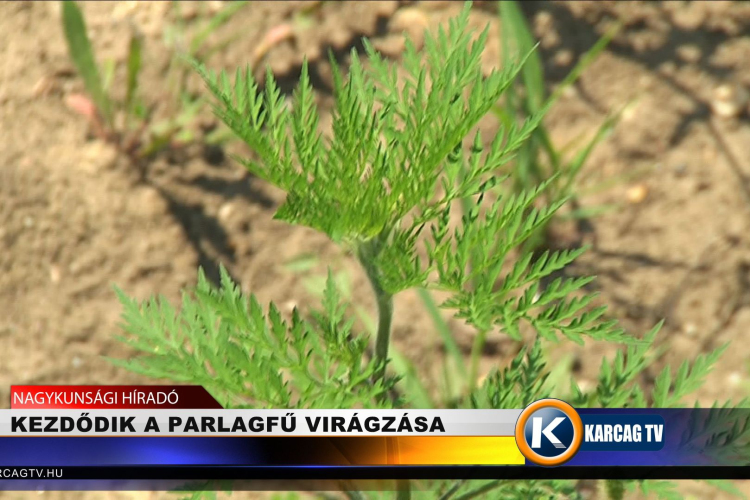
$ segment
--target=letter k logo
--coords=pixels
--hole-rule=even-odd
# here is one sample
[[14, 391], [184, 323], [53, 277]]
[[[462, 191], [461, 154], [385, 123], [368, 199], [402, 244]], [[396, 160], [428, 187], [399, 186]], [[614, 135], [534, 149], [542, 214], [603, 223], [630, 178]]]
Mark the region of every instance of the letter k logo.
[[535, 402], [526, 407], [520, 414], [516, 423], [515, 432], [516, 443], [519, 449], [526, 459], [538, 465], [545, 466], [558, 466], [570, 460], [579, 450], [584, 436], [584, 430], [581, 418], [574, 408], [567, 403], [556, 399], [543, 399]]
[[551, 423], [542, 430], [543, 421], [543, 417], [533, 417], [532, 422], [533, 427], [532, 434], [532, 441], [531, 448], [541, 448], [541, 438], [543, 434], [546, 437], [554, 447], [560, 449], [566, 446], [551, 432], [566, 419], [563, 417], [557, 417], [553, 419]]

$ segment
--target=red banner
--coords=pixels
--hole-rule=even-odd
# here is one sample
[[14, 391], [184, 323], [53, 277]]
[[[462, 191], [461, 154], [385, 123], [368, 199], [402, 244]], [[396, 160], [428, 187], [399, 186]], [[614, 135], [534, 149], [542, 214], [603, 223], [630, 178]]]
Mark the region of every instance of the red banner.
[[181, 386], [163, 385], [159, 386], [127, 385], [11, 385], [11, 409], [221, 409], [221, 405], [201, 386]]

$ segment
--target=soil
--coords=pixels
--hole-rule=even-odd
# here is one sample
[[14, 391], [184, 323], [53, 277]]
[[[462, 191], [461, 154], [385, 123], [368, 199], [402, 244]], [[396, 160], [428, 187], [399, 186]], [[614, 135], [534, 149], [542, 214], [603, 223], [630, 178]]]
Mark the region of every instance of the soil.
[[[223, 152], [199, 139], [216, 123], [206, 110], [194, 121], [199, 140], [160, 153], [139, 168], [112, 146], [93, 135], [85, 117], [71, 109], [71, 101], [84, 90], [67, 54], [57, 2], [4, 2], [0, 4], [0, 133], [0, 307], [0, 407], [8, 407], [10, 384], [154, 383], [112, 366], [105, 358], [133, 355], [114, 339], [121, 310], [112, 284], [141, 299], [157, 293], [177, 301], [181, 288], [194, 283], [199, 264], [215, 279], [221, 262], [241, 285], [265, 303], [273, 300], [287, 309], [316, 300], [314, 289], [328, 263], [349, 278], [353, 301], [373, 307], [364, 275], [322, 235], [271, 219], [283, 193], [246, 174], [226, 153], [245, 151], [234, 143]], [[750, 129], [746, 105], [738, 117], [722, 118], [712, 109], [716, 89], [723, 85], [750, 87], [750, 4], [738, 2], [523, 2], [523, 9], [537, 36], [550, 89], [615, 21], [624, 27], [609, 47], [564, 94], [545, 121], [556, 145], [590, 136], [609, 114], [628, 104], [619, 123], [586, 164], [581, 180], [580, 203], [584, 208], [612, 208], [590, 219], [584, 231], [569, 224], [556, 226], [554, 242], [558, 247], [585, 242], [593, 246], [572, 271], [596, 274], [601, 299], [628, 330], [640, 335], [662, 318], [667, 320], [658, 340], [666, 355], [643, 379], [646, 384], [666, 362], [676, 366], [728, 341], [733, 343], [696, 397], [702, 405], [748, 395], [747, 341], [750, 324], [750, 154]], [[207, 42], [217, 44], [231, 35], [233, 41], [210, 56], [208, 66], [232, 68], [250, 63], [259, 70], [267, 63], [289, 92], [305, 56], [310, 62], [321, 108], [331, 107], [328, 48], [345, 64], [350, 49], [361, 50], [360, 38], [368, 35], [385, 54], [397, 59], [401, 50], [400, 31], [435, 26], [458, 12], [459, 2], [254, 2], [240, 11]], [[142, 30], [146, 46], [140, 92], [145, 102], [157, 103], [156, 116], [168, 116], [171, 87], [164, 80], [173, 52], [166, 45], [177, 24], [194, 33], [205, 10], [217, 5], [181, 3], [180, 13], [170, 3], [81, 3], [98, 58], [116, 61], [115, 90], [120, 79], [132, 24]], [[415, 294], [405, 293], [397, 298], [395, 346], [429, 374], [441, 343]], [[582, 385], [593, 385], [602, 355], [612, 355], [616, 347], [588, 344], [582, 348], [552, 349], [557, 359], [573, 359], [574, 375]], [[490, 43], [483, 62], [488, 70], [499, 62], [499, 25], [492, 2], [476, 2], [471, 22], [479, 27], [490, 24]], [[484, 372], [507, 361], [516, 345], [493, 337], [481, 364]], [[700, 499], [716, 493], [702, 485], [684, 485], [683, 492]], [[462, 349], [470, 350], [471, 333], [453, 320]], [[304, 273], [288, 264], [311, 254], [318, 257]], [[289, 24], [291, 32], [268, 46], [263, 41]]]

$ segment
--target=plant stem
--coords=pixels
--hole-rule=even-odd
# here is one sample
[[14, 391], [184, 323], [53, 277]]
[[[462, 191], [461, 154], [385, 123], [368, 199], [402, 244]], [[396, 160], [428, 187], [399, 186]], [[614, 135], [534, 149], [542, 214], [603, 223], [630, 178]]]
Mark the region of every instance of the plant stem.
[[499, 487], [504, 483], [501, 479], [492, 481], [467, 492], [457, 498], [456, 500], [469, 500], [479, 496], [483, 495], [488, 492]]
[[374, 262], [380, 250], [381, 242], [378, 237], [358, 245], [357, 256], [366, 273], [375, 295], [378, 312], [378, 322], [375, 346], [375, 359], [382, 364], [375, 376], [375, 381], [381, 380], [384, 376], [389, 347], [391, 327], [393, 314], [393, 296], [383, 289], [379, 270]]
[[397, 488], [398, 488], [396, 496], [397, 500], [411, 500], [411, 486], [409, 480], [397, 480]]
[[440, 496], [439, 500], [448, 500], [465, 484], [466, 480], [459, 480], [454, 483], [447, 491]]
[[478, 333], [473, 342], [470, 357], [470, 368], [468, 382], [469, 392], [471, 392], [478, 386], [479, 364], [484, 348], [486, 344], [487, 332], [485, 329], [478, 332]]
[[618, 480], [606, 480], [605, 483], [606, 495], [609, 500], [622, 500], [624, 497], [625, 490], [623, 482]]

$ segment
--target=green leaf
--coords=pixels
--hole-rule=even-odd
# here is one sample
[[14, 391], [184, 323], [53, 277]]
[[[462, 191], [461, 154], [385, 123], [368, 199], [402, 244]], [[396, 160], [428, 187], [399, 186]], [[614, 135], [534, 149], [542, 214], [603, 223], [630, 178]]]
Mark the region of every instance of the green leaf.
[[61, 1], [63, 28], [70, 55], [77, 70], [83, 79], [85, 87], [100, 112], [107, 123], [111, 125], [112, 113], [110, 101], [104, 90], [102, 82], [91, 44], [87, 34], [87, 29], [82, 12], [75, 1]]
[[133, 116], [133, 111], [134, 101], [138, 87], [142, 61], [143, 39], [140, 33], [132, 32], [128, 48], [127, 63], [126, 96], [124, 107], [129, 116]]
[[681, 400], [701, 387], [706, 377], [713, 369], [719, 358], [730, 344], [726, 344], [709, 353], [699, 355], [691, 365], [687, 359], [682, 363], [676, 373], [672, 376], [670, 366], [665, 367], [656, 379], [653, 394], [654, 406], [665, 408], [680, 406]]
[[[324, 231], [336, 242], [365, 241], [383, 235], [394, 235], [394, 241], [409, 242], [412, 233], [400, 234], [396, 231], [406, 215], [434, 198], [437, 187], [443, 182], [454, 184], [443, 169], [447, 157], [487, 112], [509, 86], [523, 65], [524, 60], [481, 78], [481, 54], [487, 35], [486, 29], [474, 43], [468, 30], [468, 12], [466, 8], [461, 17], [451, 22], [448, 33], [426, 36], [427, 65], [418, 65], [419, 56], [413, 45], [407, 44], [405, 59], [412, 74], [400, 90], [386, 62], [366, 43], [366, 50], [372, 64], [365, 70], [356, 52], [352, 53], [348, 77], [344, 77], [333, 62], [335, 104], [331, 137], [324, 142], [317, 129], [318, 111], [313, 100], [307, 68], [304, 64], [290, 112], [273, 78], [269, 73], [262, 93], [248, 71], [236, 73], [233, 84], [225, 72], [214, 74], [198, 63], [193, 63], [216, 99], [215, 112], [256, 154], [258, 159], [241, 160], [249, 170], [287, 192], [286, 200], [276, 213], [276, 218]], [[497, 162], [506, 161], [525, 133], [534, 125], [533, 121], [522, 129], [511, 131], [512, 140], [505, 149], [499, 141], [490, 162], [467, 182], [466, 189], [475, 189], [480, 177], [489, 175]], [[400, 269], [394, 268], [394, 276], [405, 279], [414, 287], [425, 273], [415, 267], [412, 255], [407, 255]], [[457, 199], [462, 193], [452, 191], [442, 203]]]
[[227, 6], [214, 15], [196, 35], [190, 42], [190, 54], [194, 55], [198, 53], [204, 45], [210, 35], [218, 30], [228, 22], [236, 13], [249, 4], [249, 1], [232, 1], [227, 3]]
[[504, 51], [509, 55], [504, 57], [506, 61], [519, 54], [531, 53], [525, 63], [521, 73], [525, 89], [527, 93], [526, 100], [527, 106], [526, 111], [530, 116], [540, 111], [545, 100], [546, 95], [543, 68], [540, 55], [535, 49], [537, 45], [517, 1], [505, 1], [498, 4], [502, 31], [509, 34], [509, 38], [512, 42], [503, 46]]
[[434, 326], [442, 341], [447, 353], [448, 353], [464, 383], [467, 382], [468, 371], [462, 354], [456, 342], [448, 324], [444, 319], [432, 296], [429, 291], [419, 287], [417, 291], [431, 319]]
[[124, 307], [122, 327], [126, 333], [122, 340], [143, 355], [129, 360], [113, 360], [120, 366], [148, 376], [202, 385], [226, 407], [380, 407], [391, 404], [391, 399], [381, 397], [392, 389], [395, 379], [387, 378], [375, 384], [371, 382], [377, 367], [375, 361], [363, 362], [367, 345], [366, 336], [353, 336], [351, 322], [344, 320], [345, 305], [341, 301], [330, 276], [325, 293], [322, 310], [313, 312], [313, 321], [303, 320], [295, 310], [290, 321], [284, 318], [273, 304], [264, 312], [253, 295], [246, 296], [231, 279], [225, 269], [221, 267], [221, 287], [213, 287], [201, 271], [196, 289], [184, 294], [181, 311], [176, 311], [164, 298], [153, 298], [141, 303], [128, 298], [121, 290], [115, 289]]

